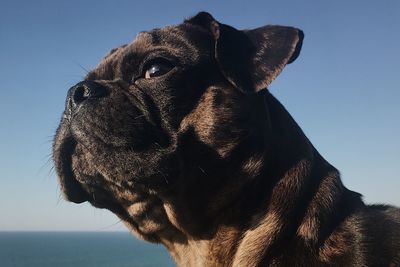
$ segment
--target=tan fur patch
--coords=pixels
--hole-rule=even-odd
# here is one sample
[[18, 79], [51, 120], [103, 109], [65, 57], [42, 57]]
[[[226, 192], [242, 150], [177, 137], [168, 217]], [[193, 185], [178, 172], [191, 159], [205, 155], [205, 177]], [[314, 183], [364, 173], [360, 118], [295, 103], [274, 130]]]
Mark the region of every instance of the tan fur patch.
[[254, 228], [245, 232], [243, 237], [237, 250], [238, 251], [234, 258], [233, 264], [232, 266], [236, 267], [240, 267], [244, 266], [249, 267], [256, 267], [261, 260], [268, 245], [272, 242], [274, 237], [280, 232], [280, 228], [282, 224], [282, 221], [277, 214], [271, 212], [266, 214], [265, 218], [261, 219], [259, 225], [254, 227]]
[[299, 227], [297, 232], [299, 236], [303, 237], [305, 241], [317, 242], [320, 225], [320, 218], [324, 216], [324, 214], [319, 214], [323, 211], [329, 213], [334, 205], [334, 202], [339, 198], [341, 193], [340, 188], [342, 187], [338, 178], [336, 173], [330, 173], [325, 177], [321, 179], [323, 179], [317, 192], [313, 198], [311, 202], [305, 215], [305, 219]]
[[332, 264], [336, 258], [340, 257], [349, 252], [348, 250], [352, 247], [352, 237], [346, 235], [347, 232], [339, 231], [341, 232], [335, 232], [325, 241], [323, 245], [319, 250], [319, 256], [321, 261], [328, 264]]

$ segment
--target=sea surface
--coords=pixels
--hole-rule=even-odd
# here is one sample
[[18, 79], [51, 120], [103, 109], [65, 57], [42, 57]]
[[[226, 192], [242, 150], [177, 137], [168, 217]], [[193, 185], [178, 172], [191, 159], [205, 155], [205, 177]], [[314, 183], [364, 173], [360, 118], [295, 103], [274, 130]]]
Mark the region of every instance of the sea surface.
[[62, 266], [84, 267], [91, 266], [100, 267], [107, 266], [112, 267], [127, 266], [152, 267], [175, 266], [166, 249], [162, 246], [140, 241], [127, 232], [0, 232], [0, 267], [55, 267]]

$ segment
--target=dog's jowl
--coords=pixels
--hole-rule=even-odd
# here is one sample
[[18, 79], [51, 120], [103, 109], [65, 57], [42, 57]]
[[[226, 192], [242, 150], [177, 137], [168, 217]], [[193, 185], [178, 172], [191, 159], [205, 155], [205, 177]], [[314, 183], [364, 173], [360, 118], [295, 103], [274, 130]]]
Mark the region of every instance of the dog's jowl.
[[109, 209], [118, 216], [137, 238], [165, 244], [178, 266], [400, 266], [400, 210], [393, 207], [380, 205], [369, 206], [364, 204], [359, 194], [344, 187], [340, 179], [339, 172], [320, 155], [285, 109], [267, 88], [286, 65], [295, 61], [301, 49], [304, 34], [299, 29], [281, 26], [266, 26], [250, 30], [238, 30], [215, 20], [210, 14], [202, 12], [178, 25], [140, 33], [132, 43], [113, 49], [85, 79], [69, 89], [64, 113], [54, 141], [53, 156], [61, 187], [66, 199], [78, 203], [87, 201], [96, 207]]

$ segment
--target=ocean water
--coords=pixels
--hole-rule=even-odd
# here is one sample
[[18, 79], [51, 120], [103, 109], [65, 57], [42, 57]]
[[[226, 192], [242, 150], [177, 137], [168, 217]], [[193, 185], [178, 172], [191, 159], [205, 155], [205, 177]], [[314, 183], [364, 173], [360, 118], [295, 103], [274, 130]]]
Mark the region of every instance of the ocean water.
[[152, 267], [175, 266], [166, 249], [162, 246], [139, 241], [128, 232], [0, 232], [0, 266], [3, 267], [65, 267], [69, 266], [78, 267], [86, 267], [90, 266], [101, 267], [125, 266]]

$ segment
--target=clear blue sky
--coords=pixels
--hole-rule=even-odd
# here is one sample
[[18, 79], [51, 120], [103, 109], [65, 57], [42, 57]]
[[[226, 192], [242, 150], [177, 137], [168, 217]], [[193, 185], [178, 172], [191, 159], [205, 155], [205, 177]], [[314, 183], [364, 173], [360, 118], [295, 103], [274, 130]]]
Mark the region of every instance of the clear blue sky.
[[67, 89], [79, 81], [85, 74], [84, 68], [91, 69], [111, 48], [130, 41], [139, 31], [177, 23], [201, 10], [210, 11], [218, 20], [239, 28], [249, 28], [270, 24], [292, 25], [304, 29], [305, 37], [302, 53], [295, 63], [287, 67], [270, 88], [291, 113], [323, 156], [340, 170], [346, 186], [363, 194], [367, 202], [400, 204], [400, 0], [372, 1], [284, 1], [188, 1], [85, 1], [69, 0], [35, 1], [1, 0], [0, 8], [0, 230], [120, 230], [124, 227], [111, 213], [83, 205], [70, 204], [62, 200], [50, 159], [52, 137], [62, 112]]

